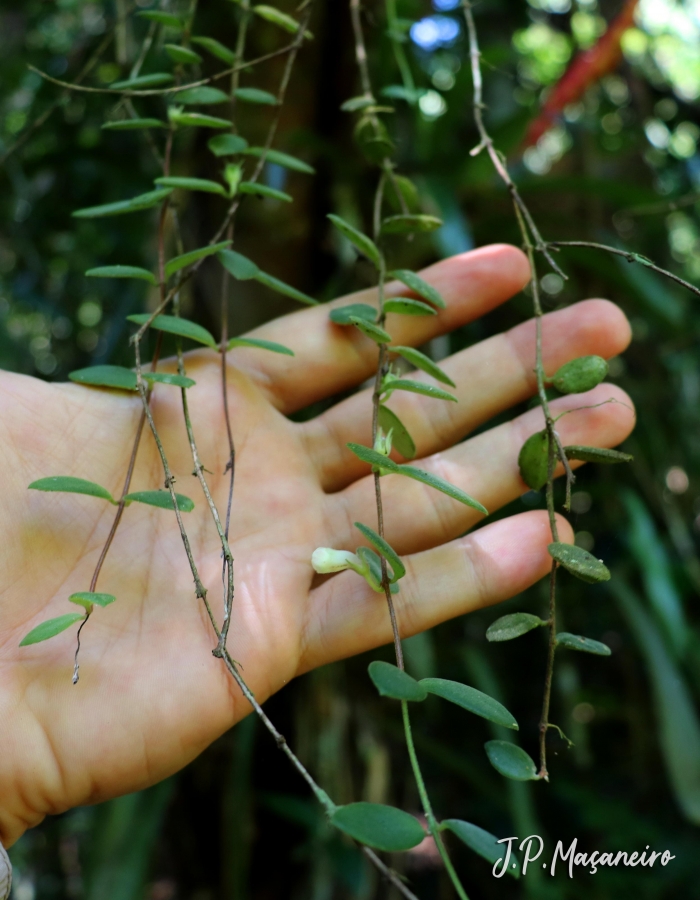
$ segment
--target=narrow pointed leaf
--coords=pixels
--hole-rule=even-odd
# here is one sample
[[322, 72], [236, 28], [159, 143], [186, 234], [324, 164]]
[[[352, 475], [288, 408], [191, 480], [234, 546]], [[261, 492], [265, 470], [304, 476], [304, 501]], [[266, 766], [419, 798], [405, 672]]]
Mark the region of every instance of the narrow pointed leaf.
[[307, 305], [318, 305], [318, 301], [308, 295], [285, 283], [273, 276], [259, 270], [255, 277], [258, 282], [281, 294], [289, 297]]
[[258, 196], [264, 198], [274, 199], [286, 202], [292, 202], [292, 197], [287, 193], [257, 182], [241, 182], [238, 189], [240, 193]]
[[569, 633], [561, 632], [556, 635], [556, 642], [557, 646], [562, 646], [572, 650], [576, 650], [602, 656], [610, 656], [612, 651], [606, 644], [598, 641]]
[[632, 455], [619, 451], [603, 448], [599, 448], [576, 445], [563, 447], [568, 459], [578, 460], [602, 464], [613, 464], [633, 461]]
[[106, 122], [101, 126], [102, 130], [122, 131], [155, 128], [168, 128], [167, 123], [155, 118], [132, 118], [128, 119], [116, 120]]
[[[136, 502], [164, 509], [173, 510], [174, 506], [170, 492], [165, 490], [159, 490], [155, 491], [144, 491], [129, 493], [124, 499], [128, 505], [132, 502]], [[180, 494], [176, 494], [178, 509], [182, 512], [191, 512], [194, 508], [194, 502], [189, 498]]]
[[201, 47], [217, 58], [230, 65], [235, 64], [236, 56], [234, 52], [218, 41], [212, 38], [196, 36], [191, 38], [191, 42]]
[[421, 843], [427, 834], [416, 818], [402, 810], [381, 804], [358, 802], [337, 808], [330, 818], [332, 824], [362, 844], [387, 852], [399, 852], [411, 849]]
[[329, 214], [327, 217], [333, 224], [345, 237], [349, 239], [362, 255], [366, 256], [378, 269], [380, 265], [380, 255], [379, 250], [375, 243], [368, 237], [337, 215]]
[[548, 469], [549, 440], [546, 429], [529, 436], [521, 448], [518, 458], [518, 462], [520, 474], [525, 484], [533, 490], [539, 490], [547, 483]]
[[142, 378], [146, 381], [152, 383], [158, 383], [176, 386], [182, 388], [189, 388], [195, 385], [195, 381], [188, 377], [173, 373], [151, 372], [142, 372]]
[[349, 319], [351, 324], [355, 325], [363, 334], [371, 339], [377, 344], [390, 343], [392, 339], [390, 335], [384, 329], [377, 325], [360, 316], [350, 316]]
[[276, 96], [267, 91], [256, 88], [238, 88], [235, 92], [236, 99], [246, 102], [267, 105], [277, 105], [277, 100]]
[[157, 282], [154, 274], [145, 268], [125, 265], [113, 265], [93, 268], [85, 272], [86, 277], [123, 278], [135, 278], [147, 281], [154, 286]]
[[197, 53], [189, 48], [175, 44], [165, 44], [164, 48], [169, 57], [175, 62], [186, 64], [198, 64], [202, 62], [202, 57]]
[[226, 195], [226, 190], [222, 184], [208, 179], [190, 178], [191, 177], [164, 176], [155, 179], [155, 183], [166, 187], [184, 189]]
[[415, 273], [409, 270], [403, 269], [390, 271], [386, 277], [400, 281], [421, 297], [439, 308], [445, 308], [446, 304], [440, 293], [431, 285]]
[[315, 174], [315, 169], [305, 162], [295, 157], [283, 152], [271, 149], [266, 152], [264, 147], [250, 147], [242, 151], [246, 155], [260, 158], [265, 156], [266, 161], [292, 170], [302, 172], [308, 174]]
[[500, 703], [486, 694], [471, 687], [454, 681], [437, 678], [424, 678], [419, 682], [428, 692], [451, 702], [469, 711], [498, 725], [515, 730], [519, 730], [517, 722], [510, 712]]
[[245, 280], [256, 279], [260, 272], [259, 267], [251, 260], [241, 254], [229, 249], [224, 249], [217, 253], [217, 257], [224, 267], [238, 280]]
[[137, 380], [135, 372], [125, 367], [110, 365], [100, 365], [73, 371], [68, 376], [70, 380], [80, 384], [133, 391], [137, 389]]
[[441, 227], [443, 223], [440, 219], [434, 216], [419, 214], [402, 214], [388, 217], [382, 221], [381, 228], [381, 234], [404, 234], [418, 232], [431, 232]]
[[515, 744], [500, 740], [492, 740], [485, 744], [486, 753], [492, 765], [500, 774], [511, 779], [521, 781], [538, 780], [537, 771], [534, 761], [524, 750]]
[[217, 253], [230, 245], [231, 240], [222, 242], [197, 249], [178, 256], [168, 261], [165, 268], [166, 277], [170, 277], [174, 273], [199, 260]]
[[602, 561], [595, 558], [592, 554], [580, 547], [559, 542], [549, 544], [548, 549], [550, 556], [571, 573], [581, 580], [590, 583], [596, 583], [610, 580], [611, 575], [609, 571]]
[[392, 352], [401, 356], [417, 368], [425, 372], [445, 384], [455, 387], [457, 386], [438, 365], [426, 355], [414, 348], [403, 346], [395, 346], [388, 349]]
[[70, 602], [83, 606], [87, 610], [91, 609], [92, 605], [97, 605], [103, 608], [116, 601], [116, 596], [107, 593], [85, 592], [77, 592], [72, 594], [68, 598]]
[[372, 545], [379, 554], [385, 558], [390, 565], [393, 571], [393, 577], [389, 580], [396, 582], [405, 575], [405, 567], [398, 555], [385, 539], [371, 528], [359, 522], [355, 522], [354, 525], [365, 537]]
[[216, 88], [205, 86], [202, 86], [179, 92], [175, 95], [177, 102], [186, 105], [213, 105], [227, 102], [229, 99], [228, 95]]
[[500, 642], [514, 639], [538, 627], [548, 624], [539, 617], [528, 613], [513, 613], [501, 617], [492, 623], [488, 628], [486, 632], [486, 639], [492, 642]]
[[285, 355], [291, 356], [295, 355], [293, 351], [287, 347], [278, 343], [260, 339], [246, 338], [231, 338], [228, 343], [228, 349], [239, 346], [263, 349]]
[[72, 216], [78, 218], [95, 218], [129, 213], [149, 209], [159, 205], [167, 197], [172, 193], [172, 188], [163, 188], [158, 190], [151, 191], [133, 198], [99, 206], [80, 209], [73, 212]]
[[184, 25], [183, 20], [177, 16], [163, 12], [157, 11], [139, 11], [136, 15], [141, 18], [147, 19], [168, 27], [183, 29]]
[[389, 458], [371, 448], [361, 445], [349, 442], [346, 446], [359, 458], [363, 461], [373, 466], [379, 467], [393, 473], [398, 474], [401, 466]]
[[192, 127], [203, 127], [223, 129], [227, 129], [231, 127], [231, 122], [226, 119], [193, 112], [175, 112], [171, 114], [171, 119], [177, 126]]
[[421, 301], [401, 297], [399, 298], [390, 298], [384, 302], [384, 311], [387, 313], [393, 313], [407, 315], [419, 316], [436, 315], [437, 313], [433, 307]]
[[[440, 830], [448, 829], [473, 851], [491, 863], [495, 863], [505, 857], [507, 844], [498, 844], [498, 838], [481, 828], [471, 823], [457, 819], [447, 819], [440, 823]], [[516, 878], [520, 878], [520, 869], [519, 862], [515, 856], [511, 854], [508, 873]], [[517, 865], [515, 869], [510, 867], [513, 862]]]
[[358, 303], [354, 303], [345, 306], [332, 309], [329, 315], [330, 320], [339, 325], [353, 325], [352, 318], [362, 318], [375, 324], [377, 316], [377, 309], [367, 304]]
[[84, 479], [68, 476], [53, 476], [40, 479], [31, 483], [28, 487], [30, 489], [51, 492], [61, 492], [82, 494], [96, 497], [107, 500], [112, 503], [116, 502], [109, 491], [98, 484]]
[[[218, 349], [218, 345], [209, 331], [198, 324], [182, 318], [168, 315], [157, 315], [150, 325], [151, 328], [191, 339], [214, 349]], [[136, 314], [127, 317], [128, 321], [142, 326], [151, 319], [148, 313]]]
[[423, 483], [480, 512], [484, 515], [488, 515], [488, 511], [483, 505], [460, 489], [441, 478], [432, 474], [408, 465], [401, 465], [397, 467], [397, 473], [414, 479]]
[[427, 691], [418, 681], [394, 665], [387, 662], [375, 660], [369, 665], [368, 670], [370, 677], [381, 696], [388, 697], [393, 699], [418, 702], [426, 699]]
[[244, 151], [247, 146], [247, 141], [239, 135], [227, 134], [219, 134], [211, 138], [207, 143], [208, 148], [218, 157], [238, 154]]
[[[252, 11], [264, 19], [274, 24], [290, 33], [295, 34], [299, 31], [300, 26], [299, 22], [290, 16], [271, 6], [267, 5], [256, 5], [252, 7]], [[310, 33], [306, 32], [306, 36], [310, 37]]]
[[416, 393], [436, 399], [446, 400], [450, 401], [457, 402], [457, 398], [452, 394], [442, 389], [432, 385], [407, 379], [397, 379], [388, 381], [384, 384], [384, 390], [389, 391], [401, 390]]
[[564, 394], [585, 392], [592, 389], [606, 377], [608, 370], [608, 365], [605, 359], [594, 355], [577, 358], [560, 367], [552, 378], [552, 382], [555, 388]]
[[392, 431], [392, 445], [404, 458], [409, 459], [415, 458], [416, 452], [416, 446], [411, 436], [405, 426], [394, 412], [381, 403], [379, 407], [378, 419], [379, 425], [385, 433]]
[[49, 639], [59, 634], [67, 629], [75, 623], [84, 619], [85, 615], [81, 613], [70, 613], [45, 621], [28, 633], [22, 640], [19, 646], [22, 647], [41, 642]]
[[[369, 576], [364, 575], [370, 587], [378, 593], [384, 593], [382, 583], [381, 558], [375, 551], [370, 548], [364, 547], [359, 547], [356, 554], [369, 569]], [[399, 593], [399, 585], [395, 582], [390, 582], [389, 586], [392, 594]]]
[[340, 109], [345, 112], [353, 112], [360, 111], [374, 105], [376, 101], [373, 97], [364, 95], [350, 98], [341, 105]]
[[111, 83], [108, 88], [115, 90], [129, 90], [152, 89], [172, 82], [174, 79], [173, 75], [169, 73], [151, 73], [153, 74], [143, 75]]

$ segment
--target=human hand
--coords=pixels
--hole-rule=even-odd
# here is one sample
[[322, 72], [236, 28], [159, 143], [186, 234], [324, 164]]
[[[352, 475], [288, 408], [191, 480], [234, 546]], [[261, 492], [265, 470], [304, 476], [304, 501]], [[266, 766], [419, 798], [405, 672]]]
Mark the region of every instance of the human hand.
[[[75, 632], [69, 631], [49, 642], [19, 649], [20, 639], [43, 619], [70, 611], [67, 595], [86, 588], [113, 519], [113, 508], [92, 497], [26, 491], [30, 481], [50, 475], [73, 475], [101, 483], [119, 497], [141, 408], [138, 396], [0, 373], [1, 451], [4, 479], [0, 526], [5, 568], [0, 600], [0, 838], [8, 846], [44, 816], [146, 787], [181, 768], [251, 709], [221, 662], [210, 655], [216, 641], [203, 606], [197, 599], [173, 514], [135, 504], [127, 509], [96, 588], [117, 595], [116, 604], [96, 612], [83, 632], [80, 683], [71, 685]], [[362, 541], [353, 521], [375, 525], [374, 485], [368, 468], [345, 447], [348, 440], [371, 445], [371, 405], [367, 390], [350, 397], [309, 422], [294, 424], [285, 415], [365, 381], [376, 369], [376, 346], [354, 329], [334, 326], [323, 305], [275, 320], [250, 335], [290, 345], [295, 359], [242, 347], [230, 352], [229, 401], [237, 452], [230, 542], [235, 560], [236, 589], [228, 647], [259, 702], [300, 673], [392, 640], [385, 600], [352, 572], [318, 580], [309, 564], [317, 546], [354, 550]], [[408, 570], [395, 601], [401, 635], [408, 636], [455, 616], [514, 596], [547, 573], [550, 533], [545, 512], [533, 511], [511, 516], [459, 538], [483, 517], [473, 510], [414, 481], [389, 475], [382, 480], [387, 541], [401, 554]], [[525, 491], [516, 460], [525, 437], [542, 427], [542, 410], [536, 409], [455, 446], [468, 432], [535, 393], [533, 321], [451, 356], [441, 364], [456, 384], [457, 405], [397, 391], [390, 403], [416, 440], [420, 467], [445, 477], [494, 511]], [[417, 345], [487, 313], [523, 287], [530, 277], [526, 258], [513, 247], [493, 246], [438, 263], [422, 273], [447, 299], [447, 309], [433, 318], [388, 316], [387, 327], [396, 343]], [[221, 548], [206, 504], [196, 488], [177, 388], [156, 386], [152, 410], [181, 493], [194, 497], [196, 509], [184, 517], [201, 576], [220, 618]], [[586, 354], [616, 355], [626, 347], [630, 333], [624, 314], [607, 301], [590, 300], [544, 317], [544, 366], [550, 374], [570, 358]], [[188, 395], [202, 462], [218, 508], [225, 509], [227, 448], [221, 407], [220, 360], [212, 351], [186, 354], [187, 373], [197, 382]], [[565, 416], [558, 426], [565, 443], [613, 447], [626, 437], [634, 424], [630, 400], [615, 386], [601, 384], [587, 395], [554, 401], [554, 412], [616, 398], [626, 405], [608, 404]], [[131, 490], [155, 489], [164, 479], [153, 439], [144, 433]], [[351, 300], [376, 303], [375, 291], [364, 291]], [[560, 539], [572, 540], [571, 528], [561, 519]], [[396, 284], [387, 293], [407, 293]]]

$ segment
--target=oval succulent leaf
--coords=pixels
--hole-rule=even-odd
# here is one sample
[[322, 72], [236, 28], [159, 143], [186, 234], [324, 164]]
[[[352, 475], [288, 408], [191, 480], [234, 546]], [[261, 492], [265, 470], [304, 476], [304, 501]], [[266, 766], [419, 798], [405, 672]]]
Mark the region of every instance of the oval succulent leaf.
[[107, 500], [112, 503], [116, 503], [110, 492], [98, 484], [81, 478], [66, 476], [51, 476], [34, 481], [29, 485], [28, 489], [50, 492], [64, 492], [88, 495]]
[[167, 197], [172, 193], [173, 188], [161, 188], [161, 189], [148, 192], [127, 200], [106, 204], [100, 206], [84, 208], [72, 212], [72, 216], [78, 218], [96, 218], [129, 213], [149, 209], [159, 205]]
[[506, 615], [493, 622], [486, 631], [486, 639], [492, 642], [500, 642], [514, 639], [538, 627], [546, 625], [546, 621], [535, 615], [520, 612]]
[[70, 613], [46, 621], [42, 623], [28, 633], [22, 640], [19, 646], [22, 647], [45, 641], [61, 633], [77, 622], [85, 619], [85, 615], [81, 613]]
[[193, 250], [175, 257], [168, 261], [165, 268], [166, 277], [169, 277], [176, 272], [197, 261], [206, 257], [217, 253], [230, 245], [231, 241], [227, 240], [222, 242]]
[[534, 761], [522, 748], [510, 742], [499, 740], [492, 740], [485, 744], [486, 753], [491, 764], [500, 774], [511, 779], [521, 781], [538, 780], [537, 771]]
[[382, 389], [389, 394], [396, 390], [401, 390], [416, 393], [436, 399], [457, 402], [457, 398], [453, 395], [446, 391], [433, 385], [418, 382], [408, 379], [396, 379], [385, 382]]
[[[137, 502], [152, 506], [159, 508], [173, 510], [174, 506], [170, 492], [165, 490], [157, 490], [155, 491], [141, 491], [128, 494], [124, 499], [127, 505], [133, 502]], [[180, 512], [191, 512], [194, 508], [194, 502], [189, 498], [180, 494], [176, 494], [177, 505]]]
[[407, 673], [396, 666], [387, 662], [375, 660], [369, 665], [368, 670], [370, 677], [381, 696], [388, 697], [393, 699], [417, 702], [425, 700], [427, 693], [426, 689], [416, 680]]
[[[459, 838], [465, 845], [492, 864], [503, 859], [506, 853], [506, 844], [498, 843], [498, 839], [493, 835], [485, 830], [471, 823], [457, 819], [447, 819], [440, 822], [440, 830], [449, 830]], [[508, 873], [518, 879], [520, 875], [519, 862], [515, 856], [511, 854]], [[511, 868], [512, 863], [516, 863], [516, 869]]]
[[174, 44], [165, 44], [164, 48], [169, 57], [175, 62], [186, 64], [198, 64], [202, 62], [202, 57], [197, 53], [189, 48]]
[[518, 456], [518, 463], [521, 476], [524, 482], [533, 490], [539, 490], [547, 483], [549, 442], [546, 429], [529, 436], [523, 445]]
[[426, 303], [408, 298], [399, 297], [387, 299], [384, 303], [384, 311], [387, 313], [392, 313], [417, 316], [436, 315], [435, 309]]
[[238, 88], [235, 92], [236, 99], [246, 102], [268, 105], [277, 105], [277, 98], [269, 92], [256, 88]]
[[283, 152], [272, 149], [266, 150], [262, 147], [250, 147], [240, 152], [247, 155], [259, 158], [264, 156], [267, 162], [273, 163], [292, 170], [302, 172], [308, 174], [315, 174], [315, 169], [305, 162], [295, 157]]
[[606, 644], [595, 640], [565, 632], [561, 632], [556, 635], [556, 642], [557, 646], [562, 646], [572, 650], [576, 650], [602, 656], [610, 656], [612, 651]]
[[140, 267], [124, 265], [115, 265], [111, 266], [103, 266], [90, 269], [85, 272], [86, 277], [123, 278], [135, 278], [145, 280], [154, 285], [157, 283], [154, 274], [148, 270]]
[[278, 343], [260, 339], [246, 338], [234, 338], [229, 339], [228, 345], [228, 349], [235, 347], [249, 347], [262, 349], [281, 354], [291, 356], [295, 355], [293, 351], [287, 347]]
[[68, 376], [70, 380], [80, 384], [133, 391], [137, 389], [137, 380], [135, 372], [125, 367], [110, 365], [100, 365], [72, 371]]
[[386, 277], [400, 281], [421, 297], [436, 306], [443, 309], [446, 308], [446, 304], [440, 293], [432, 286], [414, 272], [404, 269], [390, 271]]
[[390, 348], [391, 352], [398, 354], [417, 368], [429, 374], [437, 380], [456, 388], [456, 385], [438, 365], [426, 355], [414, 348], [403, 346], [395, 346]]
[[332, 223], [347, 239], [351, 241], [361, 254], [365, 256], [379, 269], [380, 264], [380, 255], [379, 250], [376, 245], [371, 239], [355, 228], [339, 216], [329, 213], [327, 217]]
[[226, 129], [231, 127], [231, 122], [226, 119], [193, 112], [184, 112], [171, 108], [169, 115], [172, 122], [178, 126], [191, 127], [204, 127], [222, 129]]
[[377, 325], [360, 316], [350, 316], [349, 319], [351, 324], [355, 325], [363, 334], [378, 344], [390, 343], [392, 339], [390, 335], [384, 329]]
[[165, 187], [175, 188], [226, 195], [226, 190], [223, 185], [217, 182], [205, 179], [171, 176], [155, 178], [155, 183]]
[[359, 522], [355, 522], [354, 525], [359, 530], [378, 552], [382, 556], [387, 560], [393, 571], [393, 577], [389, 580], [396, 582], [405, 575], [406, 570], [400, 558], [387, 541], [371, 528]]
[[330, 818], [331, 824], [361, 843], [384, 852], [399, 852], [408, 850], [418, 845], [425, 838], [426, 834], [423, 828], [415, 817], [399, 809], [381, 804], [358, 802], [337, 808]]
[[226, 63], [232, 65], [236, 59], [235, 53], [218, 41], [212, 38], [196, 36], [191, 38], [191, 42], [204, 49], [212, 55]]
[[216, 88], [205, 86], [201, 86], [179, 92], [175, 95], [177, 102], [186, 105], [213, 105], [227, 102], [229, 98], [224, 92]]
[[280, 200], [286, 202], [292, 202], [292, 196], [284, 192], [256, 182], [241, 182], [238, 187], [239, 193], [253, 195], [263, 198]]
[[111, 83], [108, 87], [112, 90], [134, 90], [155, 88], [174, 81], [174, 76], [169, 73], [152, 73], [147, 75], [143, 75]]
[[[151, 328], [191, 339], [214, 349], [218, 349], [218, 345], [209, 331], [198, 324], [180, 317], [165, 315], [157, 315], [150, 324]], [[149, 313], [129, 315], [127, 320], [142, 326], [151, 319]]]
[[595, 558], [592, 554], [580, 547], [559, 542], [549, 544], [548, 549], [550, 556], [571, 573], [585, 582], [594, 583], [608, 581], [611, 576], [609, 571], [602, 561]]
[[97, 593], [89, 592], [77, 592], [70, 595], [68, 599], [71, 602], [84, 607], [87, 611], [91, 612], [94, 605], [97, 605], [103, 608], [116, 601], [116, 596], [106, 593]]
[[441, 227], [443, 223], [440, 219], [434, 216], [421, 214], [404, 214], [400, 215], [391, 216], [383, 220], [381, 227], [381, 234], [404, 234], [418, 232], [431, 232]]
[[[256, 5], [252, 7], [252, 11], [264, 19], [276, 25], [289, 33], [295, 34], [299, 31], [300, 25], [298, 21], [274, 7], [267, 5]], [[313, 36], [307, 30], [305, 37], [310, 38]]]
[[471, 687], [454, 681], [437, 678], [424, 678], [419, 682], [428, 692], [451, 702], [469, 711], [498, 725], [512, 729], [518, 730], [518, 723], [509, 711], [500, 703], [486, 694]]
[[357, 303], [347, 305], [333, 309], [329, 313], [330, 320], [336, 324], [341, 325], [352, 325], [351, 317], [362, 318], [375, 324], [377, 316], [377, 309], [367, 304]]
[[155, 118], [130, 118], [105, 122], [101, 127], [104, 130], [121, 131], [147, 129], [150, 128], [168, 128], [167, 123]]
[[633, 461], [633, 456], [623, 452], [611, 449], [590, 447], [577, 445], [571, 445], [563, 448], [568, 459], [578, 460], [602, 464], [612, 464], [629, 462]]
[[381, 403], [378, 412], [378, 424], [383, 430], [385, 434], [392, 432], [392, 439], [393, 447], [406, 459], [411, 459], [415, 458], [416, 452], [416, 446], [410, 434], [403, 423], [393, 411]]
[[551, 380], [555, 388], [564, 394], [585, 392], [592, 389], [606, 377], [608, 370], [608, 364], [602, 357], [591, 355], [572, 360], [559, 368]]
[[207, 142], [207, 146], [214, 155], [218, 157], [241, 154], [247, 148], [248, 142], [242, 137], [238, 135], [228, 134], [220, 134], [214, 136]]

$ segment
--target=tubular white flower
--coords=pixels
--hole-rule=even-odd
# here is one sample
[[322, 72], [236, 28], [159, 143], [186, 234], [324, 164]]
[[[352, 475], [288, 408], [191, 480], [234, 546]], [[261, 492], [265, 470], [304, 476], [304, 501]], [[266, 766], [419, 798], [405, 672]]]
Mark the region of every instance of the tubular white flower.
[[339, 572], [351, 568], [357, 571], [364, 571], [365, 566], [356, 554], [349, 551], [337, 550], [325, 547], [319, 547], [313, 552], [311, 560], [312, 565], [315, 571], [320, 574], [325, 574]]

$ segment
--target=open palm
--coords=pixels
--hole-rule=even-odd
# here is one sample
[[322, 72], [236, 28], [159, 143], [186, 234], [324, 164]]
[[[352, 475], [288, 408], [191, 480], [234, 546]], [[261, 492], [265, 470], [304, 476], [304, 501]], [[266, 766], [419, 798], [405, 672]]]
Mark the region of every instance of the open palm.
[[[114, 508], [94, 497], [26, 491], [31, 480], [51, 475], [72, 475], [96, 481], [119, 496], [141, 408], [138, 396], [0, 374], [0, 457], [4, 479], [0, 531], [4, 573], [0, 591], [0, 838], [7, 846], [46, 815], [141, 788], [181, 768], [251, 709], [221, 663], [210, 654], [216, 641], [193, 583], [173, 513], [134, 504], [127, 509], [96, 588], [116, 595], [117, 603], [94, 614], [83, 632], [80, 683], [71, 685], [74, 628], [49, 642], [19, 649], [20, 638], [44, 619], [76, 610], [66, 600], [75, 591], [86, 590], [114, 516]], [[363, 542], [354, 521], [377, 525], [370, 469], [347, 450], [345, 442], [371, 443], [371, 404], [368, 390], [354, 395], [307, 423], [293, 424], [286, 414], [363, 382], [376, 368], [376, 346], [357, 331], [329, 323], [327, 309], [314, 307], [272, 322], [253, 334], [292, 347], [295, 359], [248, 348], [230, 352], [229, 401], [237, 452], [235, 493], [231, 529], [236, 587], [229, 649], [260, 702], [303, 671], [390, 641], [391, 633], [384, 599], [353, 572], [319, 580], [309, 559], [317, 545], [353, 550]], [[408, 568], [395, 604], [404, 637], [473, 609], [508, 598], [543, 576], [549, 567], [547, 520], [541, 511], [517, 514], [460, 537], [483, 517], [442, 494], [406, 478], [383, 478], [387, 539], [403, 557]], [[420, 465], [461, 487], [493, 511], [524, 492], [516, 457], [524, 438], [543, 425], [537, 409], [457, 445], [468, 432], [534, 393], [534, 326], [532, 321], [452, 356], [442, 366], [456, 383], [457, 404], [397, 392], [390, 402], [416, 440]], [[389, 316], [387, 326], [396, 343], [417, 345], [484, 314], [522, 288], [528, 279], [527, 260], [516, 249], [499, 245], [453, 258], [422, 273], [447, 299], [447, 310], [428, 318]], [[221, 615], [221, 547], [193, 472], [177, 388], [156, 386], [151, 407], [177, 482], [175, 489], [195, 499], [196, 509], [184, 516], [199, 570], [217, 614]], [[545, 318], [545, 364], [548, 373], [580, 354], [616, 355], [628, 344], [629, 328], [619, 309], [604, 301], [586, 301]], [[227, 457], [217, 355], [207, 350], [186, 355], [187, 372], [197, 383], [188, 393], [200, 454], [216, 503], [225, 509]], [[614, 386], [601, 385], [585, 398], [557, 400], [556, 411], [612, 398], [622, 401], [567, 415], [558, 425], [565, 443], [614, 446], [626, 437], [634, 421], [629, 400]], [[144, 433], [131, 490], [162, 488], [163, 473], [152, 437]], [[352, 299], [377, 302], [370, 290]], [[570, 528], [562, 523], [562, 540], [570, 539]]]

